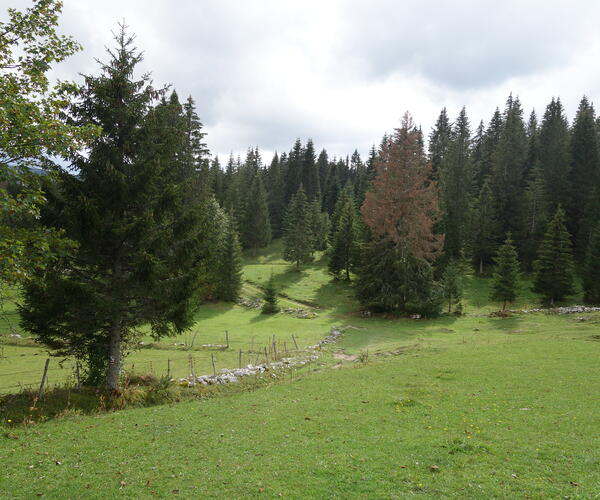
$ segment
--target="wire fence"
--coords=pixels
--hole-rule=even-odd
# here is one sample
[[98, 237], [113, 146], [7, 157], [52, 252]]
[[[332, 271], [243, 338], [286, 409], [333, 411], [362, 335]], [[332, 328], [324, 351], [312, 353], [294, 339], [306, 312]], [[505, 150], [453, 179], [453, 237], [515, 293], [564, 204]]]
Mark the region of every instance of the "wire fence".
[[[277, 339], [274, 334], [266, 343], [263, 335], [260, 343], [253, 338], [250, 342], [232, 340], [227, 332], [223, 338], [202, 344], [194, 348], [193, 341], [179, 349], [142, 349], [136, 352], [139, 356], [150, 355], [153, 359], [136, 359], [123, 363], [122, 371], [130, 375], [149, 374], [177, 379], [201, 375], [215, 375], [222, 370], [273, 362], [288, 357], [295, 357], [307, 351], [299, 346], [299, 339], [293, 334], [287, 339]], [[0, 394], [39, 388], [40, 393], [52, 386], [81, 385], [81, 366], [75, 361], [56, 358], [46, 359], [38, 354], [0, 357]], [[45, 365], [29, 370], [3, 371], [16, 361], [23, 363], [24, 358], [35, 358], [41, 363], [45, 359]]]

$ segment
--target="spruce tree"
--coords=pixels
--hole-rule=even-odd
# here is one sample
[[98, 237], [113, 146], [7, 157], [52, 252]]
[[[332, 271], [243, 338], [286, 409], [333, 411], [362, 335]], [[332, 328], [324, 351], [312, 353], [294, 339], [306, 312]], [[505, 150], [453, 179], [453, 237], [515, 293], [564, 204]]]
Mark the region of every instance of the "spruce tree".
[[309, 209], [309, 205], [303, 188], [301, 185], [297, 192], [292, 198], [288, 207], [284, 221], [284, 246], [283, 257], [286, 261], [295, 263], [298, 270], [301, 263], [305, 263], [311, 260], [311, 254], [313, 247], [313, 232], [310, 224]]
[[102, 132], [83, 155], [74, 155], [73, 162], [78, 176], [65, 169], [59, 177], [59, 199], [49, 208], [55, 215], [53, 223], [79, 244], [74, 254], [66, 257], [28, 283], [21, 309], [22, 325], [56, 355], [73, 356], [87, 363], [88, 382], [98, 384], [104, 379], [108, 390], [118, 390], [123, 354], [136, 343], [142, 326], [148, 325], [154, 338], [181, 333], [193, 324], [202, 260], [200, 253], [203, 236], [199, 228], [203, 208], [194, 194], [199, 188], [198, 172], [185, 161], [185, 125], [183, 109], [174, 99], [154, 105], [156, 93], [147, 75], [135, 80], [135, 70], [142, 57], [132, 45], [133, 40], [122, 27], [116, 36], [117, 48], [109, 53], [109, 62], [102, 64], [100, 76], [86, 76], [79, 103], [74, 106], [72, 114], [77, 123], [101, 125]]
[[336, 279], [342, 272], [346, 279], [350, 281], [350, 272], [354, 270], [358, 259], [359, 243], [359, 215], [354, 200], [351, 183], [346, 185], [337, 203], [333, 218], [334, 221], [330, 233], [330, 245], [328, 270]]
[[221, 300], [230, 302], [234, 302], [238, 299], [242, 284], [242, 257], [241, 248], [238, 235], [232, 217], [228, 217], [225, 222], [224, 233], [220, 250], [218, 269], [218, 278], [217, 297]]
[[272, 273], [264, 289], [263, 294], [263, 299], [264, 303], [261, 312], [264, 314], [273, 314], [278, 313], [280, 309], [278, 305], [277, 289], [276, 288], [273, 274]]
[[523, 231], [523, 220], [522, 215], [523, 207], [524, 172], [528, 146], [526, 133], [522, 115], [522, 110], [519, 100], [510, 96], [507, 101], [505, 113], [497, 144], [492, 155], [491, 186], [494, 196], [496, 213], [500, 227], [501, 234], [512, 233], [519, 242]]
[[597, 224], [592, 233], [591, 239], [589, 244], [583, 270], [583, 283], [584, 297], [587, 303], [600, 304], [600, 224]]
[[574, 293], [574, 267], [571, 241], [566, 226], [564, 210], [559, 205], [554, 216], [548, 225], [543, 239], [538, 250], [537, 259], [534, 264], [535, 275], [534, 280], [534, 291], [541, 294], [545, 300], [552, 304]]
[[507, 302], [512, 302], [516, 299], [519, 279], [519, 264], [517, 252], [509, 233], [503, 245], [499, 247], [498, 251], [494, 260], [496, 264], [493, 279], [491, 299], [503, 302], [502, 310], [505, 311]]
[[571, 206], [571, 180], [570, 175], [571, 165], [568, 124], [560, 99], [552, 99], [545, 112], [539, 134], [539, 158], [540, 166], [545, 182], [545, 188], [548, 198], [550, 213], [554, 213], [560, 204], [565, 210], [569, 210]]
[[281, 165], [278, 154], [276, 152], [267, 171], [267, 180], [266, 184], [268, 195], [268, 203], [271, 226], [273, 237], [277, 238], [281, 236], [283, 229], [282, 227], [285, 210], [285, 188], [283, 183], [283, 179]]
[[456, 312], [462, 312], [461, 299], [462, 301], [464, 290], [464, 266], [458, 259], [451, 259], [446, 265], [442, 274], [441, 283], [440, 282], [443, 295], [448, 305], [447, 313], [450, 314], [454, 304]]
[[473, 178], [473, 170], [471, 160], [471, 140], [469, 123], [465, 108], [463, 107], [451, 131], [446, 153], [440, 164], [439, 172], [442, 216], [441, 223], [445, 235], [444, 244], [445, 255], [449, 258], [457, 259], [464, 250], [468, 240], [467, 230], [468, 232], [469, 213], [472, 202]]
[[329, 232], [329, 217], [327, 212], [321, 212], [321, 204], [319, 200], [315, 200], [309, 203], [309, 209], [310, 225], [312, 233], [312, 252], [317, 251], [324, 251], [327, 247]]
[[327, 187], [327, 181], [329, 174], [329, 161], [327, 152], [324, 148], [320, 153], [317, 160], [317, 166], [319, 174], [319, 182], [321, 193], [321, 201], [323, 204], [323, 201]]
[[317, 200], [320, 205], [321, 196], [320, 179], [318, 167], [316, 161], [315, 151], [312, 139], [308, 139], [306, 146], [303, 151], [302, 164], [302, 172], [301, 181], [305, 190], [306, 195], [309, 202]]
[[570, 210], [572, 219], [573, 234], [576, 238], [575, 242], [576, 252], [579, 259], [583, 260], [590, 241], [591, 233], [596, 224], [595, 220], [600, 214], [595, 209], [600, 188], [600, 146], [597, 128], [595, 122], [595, 113], [592, 105], [584, 95], [581, 101], [573, 124], [570, 144], [571, 152], [572, 205]]
[[261, 177], [260, 172], [256, 171], [247, 191], [247, 195], [242, 214], [241, 236], [244, 247], [255, 250], [267, 246], [271, 240], [271, 229], [269, 213], [266, 194]]
[[472, 215], [470, 227], [470, 252], [472, 256], [474, 267], [478, 270], [479, 274], [483, 274], [485, 266], [492, 262], [494, 256], [497, 248], [497, 237], [499, 225], [496, 216], [493, 195], [489, 182], [485, 182], [476, 201]]
[[434, 179], [439, 179], [439, 173], [441, 169], [444, 158], [447, 152], [452, 131], [446, 108], [444, 107], [441, 111], [439, 116], [429, 136], [429, 158], [431, 165], [431, 174]]
[[524, 237], [521, 254], [524, 265], [526, 269], [530, 269], [534, 260], [539, 244], [543, 237], [548, 218], [549, 213], [545, 181], [541, 170], [538, 165], [532, 169], [530, 179], [525, 190], [524, 197], [525, 207], [524, 214]]

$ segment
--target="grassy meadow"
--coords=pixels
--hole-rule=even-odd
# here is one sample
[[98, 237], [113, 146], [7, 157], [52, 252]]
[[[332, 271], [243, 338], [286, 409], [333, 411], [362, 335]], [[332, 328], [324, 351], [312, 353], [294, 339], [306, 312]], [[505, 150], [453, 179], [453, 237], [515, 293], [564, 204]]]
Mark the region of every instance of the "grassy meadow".
[[[241, 348], [244, 362], [254, 362], [255, 351], [275, 339], [291, 351], [293, 333], [301, 349], [327, 336], [333, 326], [348, 326], [337, 343], [325, 347], [321, 358], [288, 377], [264, 380], [212, 397], [114, 412], [82, 412], [68, 408], [60, 417], [30, 426], [15, 425], [9, 413], [0, 411], [0, 498], [341, 498], [597, 498], [600, 493], [600, 429], [598, 360], [600, 355], [600, 313], [564, 315], [536, 313], [499, 318], [489, 316], [499, 305], [488, 302], [490, 279], [468, 278], [463, 317], [445, 316], [435, 320], [416, 320], [388, 317], [363, 317], [347, 283], [331, 281], [321, 254], [299, 272], [280, 258], [279, 243], [245, 259], [243, 296], [255, 297], [272, 272], [282, 295], [281, 306], [312, 310], [319, 316], [305, 320], [284, 313], [269, 317], [239, 305], [209, 304], [202, 307], [192, 333], [156, 342], [143, 337], [144, 345], [127, 358], [127, 369], [165, 373], [167, 360], [172, 360], [172, 375], [187, 376], [189, 354], [193, 355], [196, 374], [212, 372], [212, 355], [218, 367], [237, 367]], [[3, 324], [3, 357], [0, 361], [0, 387], [38, 383], [46, 353], [27, 338], [8, 337], [7, 324]], [[540, 306], [525, 280], [520, 299], [511, 307], [518, 309]], [[61, 383], [73, 375], [67, 362], [61, 370], [53, 359], [50, 383]], [[230, 349], [206, 348], [202, 344], [223, 344], [225, 329], [230, 333]], [[14, 309], [8, 309], [12, 323], [17, 319]]]

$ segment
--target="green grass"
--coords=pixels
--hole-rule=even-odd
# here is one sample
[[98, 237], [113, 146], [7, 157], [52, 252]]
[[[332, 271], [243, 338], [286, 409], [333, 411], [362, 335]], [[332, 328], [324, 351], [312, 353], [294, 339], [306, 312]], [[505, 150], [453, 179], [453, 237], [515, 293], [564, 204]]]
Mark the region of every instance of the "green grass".
[[[517, 498], [592, 498], [600, 489], [600, 446], [596, 397], [600, 388], [600, 379], [593, 375], [600, 352], [600, 343], [590, 339], [590, 333], [597, 330], [597, 316], [589, 315], [589, 321], [577, 322], [572, 318], [540, 315], [537, 331], [512, 333], [500, 327], [480, 332], [482, 339], [448, 340], [448, 332], [431, 333], [429, 344], [408, 346], [401, 354], [387, 356], [364, 365], [347, 363], [338, 371], [317, 366], [313, 375], [245, 393], [198, 402], [191, 402], [84, 417], [71, 417], [28, 428], [10, 428], [0, 446], [0, 459], [5, 463], [0, 489], [17, 498], [31, 498], [40, 492], [49, 497], [122, 498], [171, 497], [176, 489], [181, 497], [236, 498], [272, 497], [297, 498]], [[356, 345], [364, 335], [362, 330], [348, 330], [343, 342]]]
[[[491, 280], [471, 277], [467, 282], [464, 317], [447, 316], [434, 320], [414, 320], [381, 316], [363, 318], [347, 283], [330, 281], [322, 255], [299, 272], [281, 260], [279, 243], [245, 259], [245, 296], [259, 296], [261, 287], [273, 272], [286, 308], [318, 303], [317, 319], [298, 319], [288, 315], [265, 316], [254, 310], [220, 303], [202, 306], [193, 333], [147, 345], [127, 358], [128, 369], [163, 373], [170, 358], [175, 376], [187, 376], [187, 356], [193, 354], [197, 372], [211, 373], [213, 354], [218, 368], [237, 366], [239, 349], [247, 350], [270, 341], [273, 334], [290, 346], [292, 332], [304, 347], [326, 336], [333, 325], [351, 325], [323, 357], [292, 379], [262, 379], [255, 390], [225, 390], [220, 397], [106, 413], [74, 404], [59, 418], [29, 427], [8, 424], [9, 414], [0, 414], [0, 461], [5, 466], [0, 478], [0, 498], [32, 498], [39, 494], [49, 498], [172, 498], [327, 498], [595, 498], [600, 490], [600, 441], [597, 396], [600, 390], [597, 368], [600, 351], [600, 314], [557, 315], [541, 313], [492, 318], [488, 314], [499, 306], [488, 301]], [[21, 371], [34, 367], [33, 385], [37, 382], [46, 353], [26, 339], [4, 347], [5, 360], [0, 360], [0, 385]], [[526, 281], [514, 309], [538, 307], [540, 302]], [[225, 342], [224, 330], [230, 333], [230, 350], [207, 350], [201, 344]], [[366, 363], [332, 356], [340, 352], [365, 359]], [[194, 333], [198, 333], [191, 352], [179, 344], [189, 345]], [[57, 367], [49, 376], [56, 382], [61, 373]]]

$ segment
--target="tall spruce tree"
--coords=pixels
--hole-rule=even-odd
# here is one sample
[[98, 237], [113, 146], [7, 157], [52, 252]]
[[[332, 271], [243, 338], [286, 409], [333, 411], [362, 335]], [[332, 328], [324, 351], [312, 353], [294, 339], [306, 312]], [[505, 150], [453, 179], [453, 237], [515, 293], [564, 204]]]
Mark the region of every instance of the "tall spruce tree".
[[475, 203], [470, 226], [470, 252], [473, 260], [473, 264], [480, 274], [483, 274], [485, 266], [491, 263], [495, 254], [498, 244], [497, 238], [499, 225], [496, 215], [492, 190], [488, 180], [483, 186]]
[[237, 231], [232, 217], [228, 217], [225, 222], [224, 233], [222, 239], [222, 243], [220, 247], [218, 267], [217, 297], [224, 301], [233, 302], [237, 300], [241, 291], [242, 281], [242, 258], [241, 247]]
[[198, 172], [182, 160], [185, 143], [185, 126], [183, 110], [177, 102], [165, 102], [153, 107], [157, 93], [147, 75], [135, 80], [135, 70], [142, 57], [133, 46], [133, 40], [122, 26], [115, 38], [117, 42], [99, 76], [86, 76], [79, 103], [73, 109], [74, 118], [81, 124], [95, 123], [102, 127], [102, 133], [91, 145], [86, 155], [76, 155], [72, 161], [78, 172], [77, 177], [65, 169], [59, 179], [60, 200], [54, 207], [54, 225], [63, 229], [78, 245], [73, 255], [63, 259], [28, 283], [21, 309], [22, 325], [55, 354], [75, 357], [86, 362], [88, 381], [98, 385], [104, 378], [108, 390], [118, 390], [123, 354], [137, 340], [142, 325], [149, 325], [154, 338], [179, 333], [192, 325], [201, 261], [197, 256], [203, 236], [198, 229], [203, 207], [197, 202]]
[[295, 263], [298, 270], [301, 264], [310, 261], [313, 248], [313, 235], [310, 223], [309, 210], [309, 205], [303, 188], [301, 185], [297, 192], [292, 198], [288, 207], [284, 221], [284, 245], [283, 258], [287, 261]]
[[245, 248], [249, 248], [255, 250], [267, 246], [270, 242], [272, 237], [267, 197], [261, 177], [260, 172], [256, 169], [247, 192], [246, 202], [243, 209], [241, 230], [242, 242]]
[[280, 159], [276, 152], [267, 171], [267, 179], [268, 203], [271, 226], [273, 237], [277, 238], [281, 236], [283, 229], [283, 219], [285, 211], [285, 188], [283, 182], [283, 178]]
[[447, 152], [452, 132], [452, 128], [449, 119], [445, 106], [441, 111], [439, 116], [429, 136], [429, 159], [431, 164], [432, 178], [437, 179], [439, 178], [439, 174], [445, 156]]
[[600, 214], [596, 209], [600, 184], [600, 146], [597, 128], [595, 122], [595, 113], [592, 105], [584, 95], [581, 101], [573, 124], [570, 144], [571, 148], [571, 156], [572, 202], [571, 211], [573, 234], [576, 238], [575, 243], [576, 253], [580, 260], [584, 257], [590, 240], [592, 230], [595, 226]]
[[571, 206], [571, 185], [570, 172], [571, 166], [568, 123], [560, 100], [553, 98], [546, 109], [540, 129], [539, 138], [539, 158], [540, 166], [545, 182], [545, 188], [548, 198], [550, 213], [554, 213], [560, 204], [565, 210], [569, 210]]
[[337, 278], [340, 274], [344, 274], [346, 280], [350, 280], [350, 272], [355, 269], [358, 257], [360, 239], [359, 226], [359, 216], [354, 199], [352, 185], [349, 183], [344, 189], [337, 203], [332, 220], [332, 225], [330, 233], [330, 245], [328, 269], [330, 274]]
[[524, 231], [522, 249], [521, 253], [524, 266], [527, 270], [530, 270], [536, 255], [539, 244], [543, 237], [545, 229], [549, 216], [549, 212], [546, 189], [546, 185], [544, 179], [543, 174], [539, 166], [535, 166], [530, 173], [530, 178], [527, 184], [524, 195]]
[[317, 166], [319, 173], [319, 183], [321, 191], [321, 201], [323, 204], [323, 201], [327, 187], [327, 181], [329, 174], [329, 160], [327, 152], [324, 148], [320, 153], [317, 160]]
[[519, 279], [519, 264], [518, 255], [509, 233], [503, 245], [499, 247], [497, 254], [494, 260], [496, 265], [493, 277], [493, 281], [491, 299], [502, 302], [503, 304], [502, 310], [505, 311], [507, 302], [512, 302], [516, 299]]
[[494, 196], [496, 213], [500, 227], [501, 234], [511, 233], [520, 243], [523, 231], [522, 222], [524, 171], [528, 148], [526, 132], [519, 100], [511, 95], [507, 101], [504, 117], [497, 144], [492, 156], [491, 185]]
[[320, 177], [318, 167], [316, 161], [316, 156], [314, 146], [312, 139], [308, 139], [306, 146], [303, 151], [302, 164], [302, 170], [301, 181], [304, 187], [307, 198], [309, 202], [318, 200], [320, 205], [321, 198]]
[[442, 216], [441, 223], [445, 234], [444, 245], [445, 254], [448, 258], [455, 259], [459, 258], [466, 246], [468, 239], [469, 212], [472, 204], [473, 178], [473, 172], [471, 160], [471, 142], [469, 121], [464, 107], [463, 107], [451, 131], [446, 153], [440, 164], [441, 168], [439, 172]]
[[552, 304], [574, 293], [574, 266], [570, 236], [566, 227], [566, 218], [564, 210], [559, 205], [554, 216], [548, 224], [544, 237], [538, 250], [538, 257], [534, 264], [535, 275], [534, 280], [534, 291], [541, 294], [545, 300]]
[[592, 231], [592, 235], [588, 247], [583, 270], [583, 283], [584, 297], [587, 302], [596, 304], [600, 304], [600, 224], [597, 224], [596, 228]]

